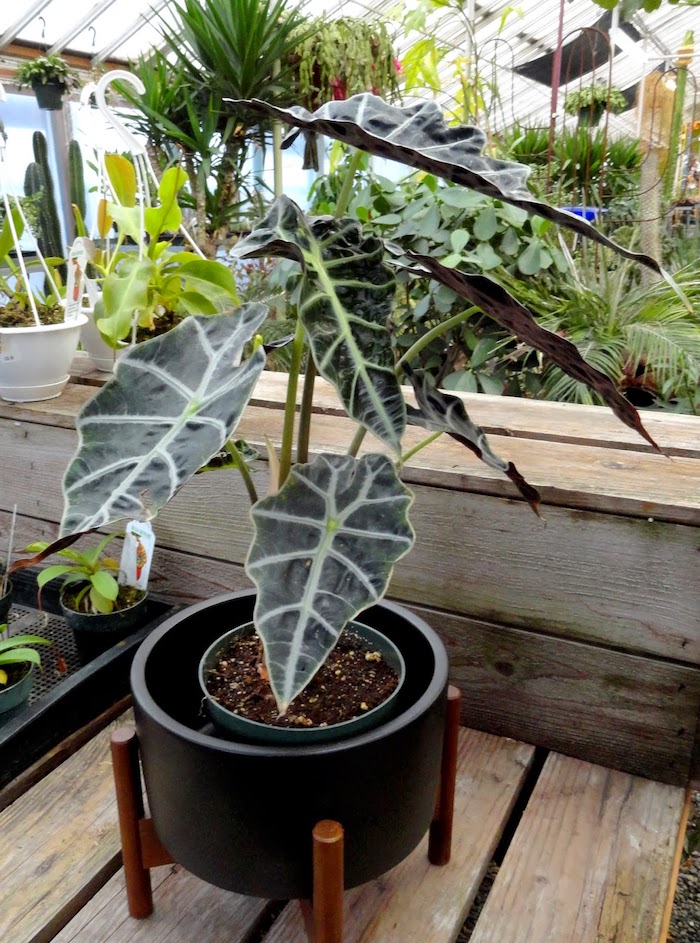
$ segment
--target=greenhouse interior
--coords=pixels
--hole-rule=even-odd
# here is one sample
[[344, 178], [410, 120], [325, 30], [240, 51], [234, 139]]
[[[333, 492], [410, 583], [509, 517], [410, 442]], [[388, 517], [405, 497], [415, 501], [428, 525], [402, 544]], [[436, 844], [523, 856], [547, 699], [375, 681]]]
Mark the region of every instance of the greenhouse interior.
[[608, 943], [700, 943], [700, 49], [698, 0], [23, 0], [0, 8], [0, 880], [0, 940], [4, 943]]

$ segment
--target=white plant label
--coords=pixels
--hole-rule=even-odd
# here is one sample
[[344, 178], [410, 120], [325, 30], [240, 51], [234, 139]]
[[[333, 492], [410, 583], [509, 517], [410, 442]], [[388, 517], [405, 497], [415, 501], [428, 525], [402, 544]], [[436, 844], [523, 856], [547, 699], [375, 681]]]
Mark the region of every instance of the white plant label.
[[127, 523], [120, 564], [119, 584], [132, 586], [143, 590], [147, 589], [149, 575], [155, 543], [155, 536], [151, 524], [133, 521]]
[[86, 238], [80, 237], [75, 239], [69, 253], [66, 292], [65, 321], [75, 321], [80, 313], [85, 282], [85, 274], [88, 263], [94, 255], [94, 245]]

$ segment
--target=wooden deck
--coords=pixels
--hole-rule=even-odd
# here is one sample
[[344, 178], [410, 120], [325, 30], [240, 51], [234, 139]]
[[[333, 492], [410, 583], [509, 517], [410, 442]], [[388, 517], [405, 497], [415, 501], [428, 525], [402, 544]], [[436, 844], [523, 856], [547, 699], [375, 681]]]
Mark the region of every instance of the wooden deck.
[[[679, 840], [687, 811], [685, 790], [550, 753], [542, 765], [532, 746], [461, 728], [452, 861], [445, 867], [431, 867], [426, 858], [427, 839], [408, 859], [378, 880], [345, 893], [345, 943], [453, 943], [469, 911], [488, 865], [497, 853], [501, 869], [477, 921], [471, 943], [664, 943], [680, 851]], [[153, 874], [155, 913], [141, 922], [128, 916], [119, 852], [117, 820], [110, 765], [107, 727], [0, 812], [0, 939], [5, 943], [295, 943], [307, 943], [299, 906], [244, 897], [207, 885], [176, 865], [159, 867]], [[130, 722], [127, 714], [117, 724]]]

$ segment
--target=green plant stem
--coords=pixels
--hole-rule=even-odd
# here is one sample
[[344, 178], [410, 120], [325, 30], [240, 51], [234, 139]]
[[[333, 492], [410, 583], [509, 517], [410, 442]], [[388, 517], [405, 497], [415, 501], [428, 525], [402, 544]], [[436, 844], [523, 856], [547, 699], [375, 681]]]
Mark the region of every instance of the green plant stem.
[[337, 219], [341, 218], [347, 210], [352, 193], [352, 189], [357, 171], [360, 167], [363, 156], [363, 152], [359, 149], [355, 149], [349, 164], [338, 199], [334, 216]]
[[453, 328], [457, 326], [479, 310], [477, 306], [472, 306], [467, 309], [452, 317], [433, 328], [415, 342], [402, 356], [397, 363], [395, 367], [399, 367], [404, 363], [408, 363], [413, 359], [427, 346], [435, 339]]
[[359, 425], [356, 431], [352, 441], [348, 449], [348, 455], [352, 457], [356, 457], [367, 431], [364, 426]]
[[438, 431], [434, 432], [403, 454], [398, 465], [401, 469], [413, 456], [439, 438], [443, 433], [442, 429]]
[[237, 447], [232, 441], [228, 441], [225, 446], [226, 451], [230, 454], [241, 476], [252, 504], [256, 503], [258, 499], [257, 493], [250, 471]]
[[304, 463], [308, 461], [309, 455], [310, 429], [312, 413], [316, 368], [313, 359], [310, 355], [307, 360], [307, 365], [302, 396], [297, 443], [297, 462]]
[[292, 354], [289, 371], [289, 376], [284, 414], [284, 423], [280, 457], [279, 488], [283, 485], [290, 473], [294, 432], [294, 427], [296, 404], [296, 397], [302, 357], [304, 348], [304, 332], [302, 324], [298, 320], [292, 348]]

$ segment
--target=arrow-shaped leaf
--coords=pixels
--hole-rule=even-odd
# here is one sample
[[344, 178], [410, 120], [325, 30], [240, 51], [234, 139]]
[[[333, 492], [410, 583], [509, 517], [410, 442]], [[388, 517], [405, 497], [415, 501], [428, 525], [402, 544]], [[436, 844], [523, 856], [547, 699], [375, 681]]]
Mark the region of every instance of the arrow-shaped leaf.
[[245, 568], [259, 590], [253, 619], [263, 643], [271, 684], [281, 714], [309, 682], [337, 642], [340, 632], [358, 613], [377, 601], [386, 589], [394, 564], [411, 549], [415, 536], [406, 515], [414, 497], [398, 478], [394, 466], [385, 456], [370, 454], [361, 458], [324, 454], [308, 465], [296, 465], [280, 491], [257, 502], [251, 513], [256, 531]]
[[226, 444], [238, 422], [264, 364], [265, 356], [260, 348], [245, 363], [241, 363], [242, 350], [269, 312], [265, 305], [252, 304], [216, 317], [189, 317], [167, 333], [132, 348], [117, 364], [115, 375], [81, 410], [76, 423], [80, 438], [78, 450], [64, 477], [65, 506], [61, 536], [84, 531], [126, 518], [151, 519], [198, 469]]

